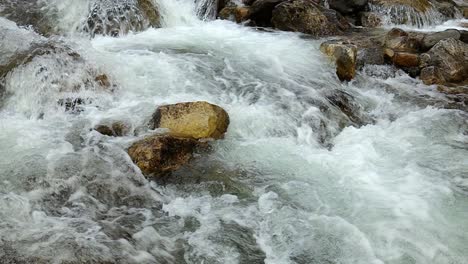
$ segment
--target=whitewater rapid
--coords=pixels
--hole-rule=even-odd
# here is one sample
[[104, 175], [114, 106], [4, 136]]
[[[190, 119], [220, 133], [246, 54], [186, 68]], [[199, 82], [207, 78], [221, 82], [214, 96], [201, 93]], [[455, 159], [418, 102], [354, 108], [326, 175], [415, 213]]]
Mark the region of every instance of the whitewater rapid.
[[[46, 55], [17, 68], [6, 77], [7, 96], [0, 110], [0, 256], [9, 263], [374, 263], [466, 263], [468, 256], [468, 115], [461, 110], [449, 109], [447, 99], [436, 90], [388, 66], [366, 66], [352, 83], [340, 83], [334, 73], [334, 67], [319, 51], [320, 40], [312, 40], [296, 33], [266, 32], [219, 20], [199, 20], [201, 8], [209, 18], [210, 7], [188, 0], [158, 0], [164, 27], [114, 38], [99, 36], [91, 39], [75, 29], [86, 14], [89, 2], [47, 0], [50, 9], [57, 13], [63, 37], [53, 37], [74, 49], [84, 58], [84, 63], [65, 59], [61, 67], [56, 65], [58, 58]], [[204, 100], [221, 106], [229, 113], [231, 122], [226, 138], [213, 143], [213, 150], [173, 176], [174, 180], [164, 184], [146, 179], [128, 157], [125, 150], [132, 142], [149, 134], [145, 124], [159, 104]], [[56, 103], [63, 96], [56, 82], [64, 79], [73, 87], [89, 74], [90, 68], [106, 73], [111, 81], [112, 92], [88, 87], [66, 94], [90, 99], [79, 114], [72, 114]], [[12, 42], [2, 42], [4, 52], [27, 48], [30, 40], [45, 41], [41, 37], [0, 17], [0, 27]], [[122, 120], [129, 123], [134, 134], [118, 138], [104, 136], [91, 129], [104, 120]], [[347, 116], [336, 101], [337, 96], [350, 102], [354, 115]]]

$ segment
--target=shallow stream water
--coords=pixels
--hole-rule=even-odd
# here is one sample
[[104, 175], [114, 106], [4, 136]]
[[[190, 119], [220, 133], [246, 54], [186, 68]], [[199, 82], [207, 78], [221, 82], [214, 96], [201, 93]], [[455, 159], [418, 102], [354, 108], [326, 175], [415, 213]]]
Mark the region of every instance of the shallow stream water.
[[[62, 35], [51, 38], [78, 52], [82, 59], [60, 53], [39, 56], [13, 70], [6, 76], [0, 112], [0, 263], [320, 263], [406, 264], [415, 263], [464, 264], [468, 259], [468, 114], [450, 107], [448, 100], [435, 89], [388, 66], [366, 66], [351, 83], [340, 83], [334, 72], [334, 66], [319, 51], [320, 40], [313, 40], [295, 33], [262, 31], [225, 21], [208, 19], [211, 7], [188, 0], [158, 0], [164, 27], [120, 36], [91, 38], [81, 30], [90, 2], [45, 0], [43, 9], [53, 14]], [[150, 134], [145, 125], [158, 104], [203, 100], [222, 106], [230, 115], [231, 123], [225, 139], [214, 142], [211, 153], [202, 154], [189, 166], [174, 174], [172, 179], [164, 183], [146, 180], [128, 156], [125, 150], [131, 143]], [[0, 59], [47, 40], [26, 28], [19, 28], [12, 22], [0, 17]], [[104, 136], [91, 129], [105, 120], [121, 120], [131, 125], [132, 135], [118, 138]], [[107, 73], [111, 84], [106, 90], [84, 81], [96, 73]], [[78, 113], [69, 113], [59, 99], [86, 98]]]

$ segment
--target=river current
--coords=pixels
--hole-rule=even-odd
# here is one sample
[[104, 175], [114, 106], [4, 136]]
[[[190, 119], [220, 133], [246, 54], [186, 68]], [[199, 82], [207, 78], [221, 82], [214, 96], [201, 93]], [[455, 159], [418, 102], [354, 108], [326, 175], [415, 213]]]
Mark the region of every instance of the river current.
[[[50, 38], [80, 53], [81, 60], [48, 53], [12, 70], [5, 78], [5, 95], [0, 105], [0, 263], [331, 263], [394, 264], [426, 263], [461, 264], [468, 262], [468, 114], [453, 108], [443, 94], [391, 66], [365, 66], [351, 83], [341, 83], [334, 73], [334, 67], [318, 49], [321, 42], [295, 33], [258, 30], [226, 21], [209, 19], [214, 7], [210, 1], [157, 0], [162, 18], [162, 27], [114, 37], [104, 36], [89, 37], [79, 27], [88, 13], [89, 1], [44, 0], [44, 12], [50, 12], [62, 34]], [[202, 99], [221, 106], [230, 114], [231, 123], [225, 139], [213, 142], [211, 152], [200, 155], [191, 165], [175, 173], [168, 183], [147, 180], [125, 153], [129, 145], [149, 133], [145, 125], [158, 105]], [[0, 18], [0, 58], [49, 40], [4, 18]], [[105, 120], [120, 120], [130, 124], [133, 134], [123, 137], [107, 137], [91, 129]], [[84, 82], [94, 71], [108, 75], [111, 88], [101, 89]], [[78, 113], [72, 113], [57, 101], [69, 98], [87, 98]], [[64, 86], [77, 88], [62, 92]]]

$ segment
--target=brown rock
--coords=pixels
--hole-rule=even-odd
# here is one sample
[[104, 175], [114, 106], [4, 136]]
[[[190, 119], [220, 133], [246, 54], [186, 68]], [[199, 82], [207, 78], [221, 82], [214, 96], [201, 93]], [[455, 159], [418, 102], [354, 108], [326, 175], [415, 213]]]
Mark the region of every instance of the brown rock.
[[410, 67], [417, 67], [419, 64], [419, 56], [418, 54], [403, 52], [396, 52], [392, 58], [393, 63], [397, 66], [401, 67], [405, 67], [409, 68]]
[[365, 27], [373, 28], [378, 27], [382, 25], [382, 20], [379, 14], [371, 12], [362, 12], [360, 16], [360, 21], [362, 26]]
[[193, 139], [172, 137], [168, 135], [154, 135], [134, 143], [128, 150], [128, 153], [134, 163], [139, 167], [143, 174], [150, 176], [161, 176], [178, 169], [189, 162], [192, 157], [192, 154], [197, 145], [197, 141]]
[[336, 11], [324, 8], [317, 5], [310, 1], [302, 0], [294, 0], [290, 1], [284, 2], [275, 7], [272, 13], [271, 21], [273, 26], [278, 29], [288, 31], [300, 32], [317, 36], [335, 35], [341, 32], [345, 29], [349, 28], [349, 24]]
[[234, 7], [226, 7], [222, 9], [219, 13], [219, 17], [222, 19], [234, 21], [238, 23], [248, 20], [250, 13], [250, 9], [247, 7], [242, 7], [236, 6]]
[[320, 49], [322, 52], [335, 59], [337, 68], [336, 67], [336, 71], [338, 78], [342, 81], [348, 81], [352, 80], [355, 76], [356, 72], [357, 54], [357, 48], [354, 44], [345, 43], [341, 41], [328, 41], [323, 43], [322, 42]]
[[421, 41], [420, 39], [410, 35], [406, 32], [398, 28], [394, 28], [387, 33], [384, 44], [385, 48], [391, 49], [395, 51], [408, 52], [419, 52], [421, 45]]
[[468, 79], [468, 44], [455, 39], [449, 38], [440, 41], [430, 50], [426, 53], [422, 54], [420, 58], [421, 78], [425, 83], [430, 84], [434, 83], [438, 84], [451, 83], [457, 83], [462, 82]]
[[191, 102], [160, 106], [158, 108], [153, 116], [150, 126], [153, 128], [166, 128], [170, 130], [170, 134], [177, 137], [201, 139], [204, 138], [212, 138], [217, 139], [222, 138], [227, 130], [229, 123], [229, 117], [226, 111], [220, 107], [203, 101]]

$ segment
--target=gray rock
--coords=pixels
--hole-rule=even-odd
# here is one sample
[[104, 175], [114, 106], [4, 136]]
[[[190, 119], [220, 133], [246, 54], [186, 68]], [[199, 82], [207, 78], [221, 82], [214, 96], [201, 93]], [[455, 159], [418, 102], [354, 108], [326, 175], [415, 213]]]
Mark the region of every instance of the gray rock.
[[428, 34], [422, 39], [422, 50], [425, 51], [429, 50], [441, 40], [449, 38], [452, 38], [458, 40], [460, 39], [461, 35], [459, 31], [454, 29], [450, 29], [440, 32], [436, 32]]

